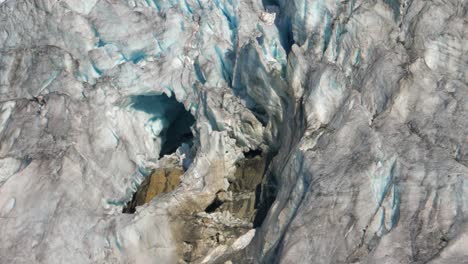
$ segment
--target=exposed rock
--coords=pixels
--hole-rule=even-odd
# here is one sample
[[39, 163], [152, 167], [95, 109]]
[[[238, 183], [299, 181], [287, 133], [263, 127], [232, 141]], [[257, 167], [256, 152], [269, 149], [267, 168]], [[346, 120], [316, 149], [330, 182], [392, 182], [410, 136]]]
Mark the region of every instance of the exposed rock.
[[178, 211], [174, 216], [175, 229], [180, 230], [180, 235], [179, 239], [183, 241], [183, 246], [181, 250], [183, 253], [183, 261], [193, 263], [206, 263], [208, 260], [213, 261], [223, 253], [240, 250], [248, 245], [247, 240], [251, 240], [255, 232], [252, 228], [256, 214], [258, 193], [260, 192], [265, 169], [265, 158], [259, 155], [257, 156], [241, 159], [237, 164], [235, 173], [229, 178], [230, 184], [227, 191], [222, 190], [217, 193], [215, 199], [205, 210], [205, 212], [193, 212], [192, 210]]
[[134, 213], [136, 206], [140, 206], [149, 202], [155, 197], [160, 194], [169, 192], [177, 188], [180, 183], [180, 177], [183, 175], [184, 171], [182, 168], [160, 168], [156, 169], [147, 177], [146, 177], [138, 188], [132, 199], [123, 209], [123, 213]]
[[236, 164], [237, 168], [233, 178], [229, 179], [230, 185], [227, 192], [221, 192], [217, 194], [217, 200], [223, 203], [214, 211], [229, 211], [233, 216], [253, 222], [255, 217], [258, 204], [258, 198], [261, 191], [261, 185], [265, 171], [266, 162], [264, 157], [258, 156], [254, 156], [256, 157], [243, 159]]

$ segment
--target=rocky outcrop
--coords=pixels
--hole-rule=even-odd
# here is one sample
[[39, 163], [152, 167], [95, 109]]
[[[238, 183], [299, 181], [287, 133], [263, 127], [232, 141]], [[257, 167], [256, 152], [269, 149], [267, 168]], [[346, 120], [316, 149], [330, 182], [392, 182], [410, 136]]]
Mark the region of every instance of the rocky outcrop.
[[134, 194], [132, 199], [123, 209], [123, 213], [134, 213], [136, 206], [140, 206], [149, 202], [155, 197], [160, 194], [169, 192], [175, 189], [180, 183], [180, 177], [183, 175], [184, 171], [182, 168], [158, 168], [153, 171], [150, 175], [145, 178]]
[[258, 199], [262, 189], [262, 183], [265, 171], [265, 159], [259, 155], [251, 158], [245, 158], [236, 163], [236, 171], [232, 178], [228, 178], [230, 184], [227, 191], [218, 192], [215, 201], [205, 210], [208, 212], [219, 212], [228, 211], [235, 217], [253, 222], [255, 217], [259, 201]]
[[[216, 193], [214, 200], [204, 211], [196, 209], [195, 205], [186, 204], [173, 214], [173, 227], [177, 232], [176, 240], [179, 240], [180, 261], [188, 263], [204, 263], [211, 258], [215, 259], [217, 254], [236, 251], [246, 246], [255, 232], [253, 228], [255, 223], [260, 204], [260, 198], [265, 181], [266, 158], [260, 154], [250, 155], [236, 162], [236, 168], [234, 173], [228, 177], [229, 187]], [[148, 203], [158, 195], [175, 190], [179, 185], [184, 171], [177, 160], [172, 156], [166, 156], [161, 160], [162, 168], [155, 169], [138, 187], [132, 198], [123, 209], [123, 213], [135, 213], [137, 207]], [[259, 208], [267, 211], [269, 208]]]
[[182, 245], [180, 249], [184, 262], [191, 263], [206, 263], [209, 259], [213, 260], [221, 254], [228, 252], [234, 252], [246, 246], [248, 242], [252, 239], [255, 232], [253, 228], [259, 204], [259, 200], [265, 173], [266, 159], [260, 155], [255, 156], [242, 159], [236, 163], [236, 171], [229, 178], [229, 187], [225, 190], [219, 191], [211, 204], [203, 211], [194, 211], [193, 206], [185, 205], [185, 209], [180, 210], [173, 215], [175, 230], [178, 230], [178, 239]]

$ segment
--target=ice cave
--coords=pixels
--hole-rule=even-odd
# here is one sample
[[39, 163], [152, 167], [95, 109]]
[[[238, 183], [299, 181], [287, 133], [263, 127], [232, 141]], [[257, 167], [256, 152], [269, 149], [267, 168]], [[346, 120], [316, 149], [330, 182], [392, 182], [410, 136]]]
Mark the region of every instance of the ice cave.
[[165, 155], [174, 153], [183, 144], [193, 145], [193, 136], [191, 128], [195, 121], [195, 119], [192, 114], [185, 109], [183, 104], [178, 102], [174, 97], [169, 97], [164, 94], [162, 95], [141, 95], [132, 97], [131, 102], [131, 107], [136, 110], [145, 112], [151, 116], [151, 117], [148, 121], [151, 130], [157, 137], [161, 138], [161, 147], [159, 155], [161, 158]]

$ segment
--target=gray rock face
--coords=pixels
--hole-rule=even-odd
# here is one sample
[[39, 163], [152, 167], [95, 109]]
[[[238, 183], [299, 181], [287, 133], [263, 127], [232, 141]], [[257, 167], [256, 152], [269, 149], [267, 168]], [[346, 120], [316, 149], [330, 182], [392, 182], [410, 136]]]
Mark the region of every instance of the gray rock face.
[[[0, 0], [0, 263], [294, 263], [468, 263], [468, 46], [468, 2], [464, 0], [415, 1], [411, 0], [242, 0]], [[165, 167], [165, 147], [171, 138], [180, 139], [191, 130], [194, 142], [182, 145], [166, 158], [185, 170], [176, 189], [159, 195], [130, 214], [122, 214], [122, 209], [151, 171]], [[195, 119], [193, 126], [184, 123], [171, 105], [154, 99], [163, 93], [179, 102]], [[237, 166], [252, 152], [262, 152], [263, 162], [240, 178]], [[225, 201], [226, 212], [204, 210], [217, 199]], [[136, 98], [145, 98], [143, 107], [135, 102]], [[195, 240], [186, 240], [189, 234], [198, 234]], [[255, 223], [252, 210], [262, 219]], [[244, 182], [250, 191], [241, 193]]]

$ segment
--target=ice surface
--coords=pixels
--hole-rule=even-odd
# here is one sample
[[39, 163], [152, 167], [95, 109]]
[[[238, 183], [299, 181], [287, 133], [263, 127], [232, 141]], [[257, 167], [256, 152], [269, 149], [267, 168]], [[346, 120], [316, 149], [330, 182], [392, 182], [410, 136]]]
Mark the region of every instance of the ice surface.
[[[464, 263], [467, 258], [468, 135], [468, 95], [467, 2], [463, 0], [404, 1], [266, 0], [144, 0], [28, 1], [0, 0], [0, 235], [0, 263], [154, 263], [182, 263], [187, 252], [202, 256], [194, 262], [231, 263]], [[183, 239], [187, 232], [204, 232], [181, 229], [181, 216], [195, 216], [209, 205], [220, 191], [227, 190], [238, 161], [250, 150], [261, 150], [269, 162], [257, 205], [267, 214], [263, 224], [239, 236], [233, 245], [214, 240], [206, 241], [205, 251], [199, 252]], [[186, 170], [177, 189], [137, 208], [134, 215], [121, 214], [122, 207], [153, 168], [164, 165], [159, 154], [170, 154]]]

